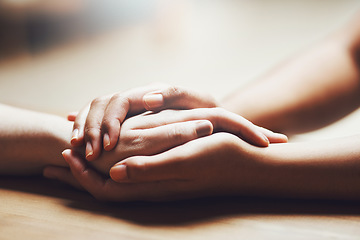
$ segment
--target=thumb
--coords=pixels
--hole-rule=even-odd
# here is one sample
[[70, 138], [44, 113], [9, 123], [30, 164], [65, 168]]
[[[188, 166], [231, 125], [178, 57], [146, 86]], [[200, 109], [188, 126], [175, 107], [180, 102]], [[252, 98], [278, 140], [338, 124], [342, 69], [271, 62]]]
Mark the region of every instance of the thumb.
[[208, 108], [215, 107], [218, 105], [214, 99], [214, 98], [206, 94], [198, 93], [194, 91], [179, 87], [171, 86], [173, 87], [168, 87], [161, 90], [156, 91], [148, 93], [143, 96], [143, 102], [145, 109], [150, 110], [156, 110], [156, 111], [169, 108], [176, 109]]
[[172, 149], [163, 153], [151, 156], [136, 156], [130, 157], [120, 162], [113, 166], [110, 170], [110, 177], [115, 181], [121, 183], [127, 183], [146, 182], [182, 179], [186, 178], [182, 170], [184, 161], [178, 151], [171, 151], [176, 149]]

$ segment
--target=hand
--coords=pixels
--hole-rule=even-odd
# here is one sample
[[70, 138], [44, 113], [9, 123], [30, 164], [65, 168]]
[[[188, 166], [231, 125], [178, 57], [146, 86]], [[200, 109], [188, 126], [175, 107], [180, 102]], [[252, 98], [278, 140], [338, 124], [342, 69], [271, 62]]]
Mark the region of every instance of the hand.
[[[174, 171], [186, 172], [195, 174], [199, 167], [192, 169], [192, 159], [205, 154], [202, 159], [208, 159], [210, 164], [212, 159], [217, 159], [217, 164], [233, 159], [233, 149], [229, 147], [236, 145], [233, 143], [240, 143], [253, 148], [257, 148], [246, 143], [239, 138], [247, 134], [249, 138], [253, 132], [248, 130], [248, 128], [259, 128], [259, 130], [266, 131], [270, 139], [274, 142], [287, 142], [286, 136], [272, 132], [268, 130], [257, 127], [241, 117], [235, 114], [219, 108], [212, 108], [210, 109], [176, 110], [167, 110], [157, 113], [148, 113], [135, 116], [126, 120], [121, 129], [120, 140], [114, 151], [103, 153], [98, 161], [91, 162], [92, 166], [98, 169], [89, 168], [87, 164], [82, 163], [81, 157], [73, 152], [70, 159], [78, 159], [77, 164], [92, 176], [90, 183], [95, 179], [103, 179], [99, 183], [109, 182], [112, 186], [115, 182], [99, 174], [98, 170], [105, 174], [113, 164], [120, 162], [121, 164], [113, 167], [111, 171], [112, 177], [117, 181], [141, 181], [141, 179], [131, 177], [132, 171], [143, 166], [147, 169], [147, 163], [139, 164], [135, 161], [141, 156], [152, 155], [159, 153], [168, 154], [176, 153], [185, 155], [181, 158], [176, 157], [180, 162], [185, 161], [182, 169], [177, 169], [175, 164], [173, 169], [169, 173], [168, 177], [177, 176]], [[80, 177], [74, 178], [66, 168], [49, 167], [44, 170], [44, 175], [48, 177], [60, 179], [73, 185], [79, 187], [79, 183], [86, 189], [92, 192], [92, 187], [88, 185]], [[205, 137], [211, 142], [194, 142], [199, 145], [192, 145], [182, 144], [199, 137], [209, 135], [213, 131], [212, 126], [215, 132], [228, 131], [237, 135], [218, 133], [211, 138]], [[204, 163], [203, 167], [204, 176], [208, 176], [207, 163]], [[69, 152], [65, 150], [64, 155], [65, 159], [68, 160]], [[167, 164], [166, 155], [158, 154], [164, 157], [164, 166]], [[164, 180], [164, 172], [157, 177]], [[196, 128], [200, 122], [202, 126], [197, 132]], [[226, 164], [222, 167], [230, 168], [235, 167]], [[126, 178], [124, 178], [124, 167], [125, 165]], [[224, 173], [227, 171], [219, 169], [219, 171]], [[172, 147], [176, 147], [166, 152], [164, 152]], [[150, 186], [157, 185], [153, 183], [149, 183]], [[166, 183], [170, 188], [172, 183]], [[100, 187], [96, 183], [93, 187]], [[125, 195], [125, 199], [132, 199]], [[159, 167], [163, 163], [159, 161]], [[144, 194], [150, 192], [145, 190]], [[147, 187], [140, 187], [144, 189]]]
[[[78, 146], [83, 144], [85, 139], [86, 144], [85, 155], [87, 160], [95, 160], [101, 153], [102, 143], [105, 150], [112, 150], [117, 144], [120, 132], [120, 127], [126, 116], [130, 116], [135, 115], [147, 110], [159, 111], [166, 108], [187, 109], [206, 107], [215, 107], [216, 103], [211, 97], [193, 92], [188, 90], [176, 87], [162, 87], [148, 86], [150, 87], [138, 88], [121, 94], [117, 94], [96, 99], [89, 105], [80, 112], [77, 116], [74, 114], [69, 115], [68, 119], [74, 121], [73, 135], [71, 142], [73, 146]], [[261, 135], [261, 138], [253, 138], [247, 139], [245, 134], [243, 139], [259, 146], [267, 146], [270, 139], [267, 139], [270, 132], [264, 129], [258, 128], [253, 128], [250, 130], [255, 132], [251, 135]], [[156, 91], [153, 89], [159, 89]]]
[[69, 114], [68, 119], [74, 121], [73, 132], [71, 142], [73, 146], [83, 145], [86, 141], [86, 158], [89, 160], [94, 160], [100, 155], [102, 146], [107, 151], [112, 150], [116, 145], [118, 141], [121, 125], [126, 117], [132, 116], [143, 112], [147, 110], [159, 111], [166, 108], [183, 109], [188, 109], [202, 107], [216, 107], [214, 99], [207, 95], [197, 93], [193, 91], [189, 91], [182, 88], [163, 85], [158, 84], [140, 88], [136, 88], [132, 90], [122, 93], [118, 93], [94, 99], [93, 101], [77, 114]]
[[[261, 192], [261, 186], [264, 186], [263, 180], [270, 174], [264, 160], [264, 155], [259, 154], [263, 148], [257, 148], [245, 142], [233, 135], [225, 133], [217, 133], [210, 136], [197, 139], [154, 156], [137, 156], [131, 157], [114, 166], [111, 171], [112, 178], [123, 183], [118, 183], [106, 177], [101, 176], [74, 152], [70, 150], [63, 151], [63, 155], [70, 167], [72, 175], [65, 168], [51, 169], [53, 177], [72, 184], [76, 182], [75, 187], [78, 184], [99, 200], [112, 201], [132, 201], [136, 200], [155, 201], [173, 200], [216, 195], [247, 195]], [[119, 170], [119, 166], [126, 166]], [[123, 174], [125, 168], [126, 176]]]
[[[106, 174], [112, 165], [122, 160], [131, 156], [142, 155], [153, 155], [167, 150], [197, 138], [209, 135], [214, 131], [218, 132], [222, 131], [231, 133], [252, 143], [255, 142], [263, 141], [265, 147], [268, 143], [267, 138], [274, 142], [287, 142], [286, 136], [258, 127], [238, 115], [219, 108], [198, 108], [190, 110], [166, 110], [156, 113], [146, 113], [129, 118], [123, 124], [120, 134], [120, 139], [114, 151], [103, 153], [98, 160], [91, 163], [95, 168]], [[268, 136], [265, 140], [264, 133]]]

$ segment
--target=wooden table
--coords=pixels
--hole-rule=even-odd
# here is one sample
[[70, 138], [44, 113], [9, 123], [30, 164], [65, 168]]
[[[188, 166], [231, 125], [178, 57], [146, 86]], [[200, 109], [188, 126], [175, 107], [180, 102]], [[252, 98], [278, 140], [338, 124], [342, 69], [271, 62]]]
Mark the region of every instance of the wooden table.
[[360, 204], [355, 202], [309, 201], [231, 197], [213, 198], [208, 198], [185, 201], [162, 203], [106, 203], [96, 201], [89, 195], [62, 184], [37, 177], [27, 178], [1, 177], [0, 182], [0, 240], [27, 239], [89, 239], [195, 239], [360, 239]]

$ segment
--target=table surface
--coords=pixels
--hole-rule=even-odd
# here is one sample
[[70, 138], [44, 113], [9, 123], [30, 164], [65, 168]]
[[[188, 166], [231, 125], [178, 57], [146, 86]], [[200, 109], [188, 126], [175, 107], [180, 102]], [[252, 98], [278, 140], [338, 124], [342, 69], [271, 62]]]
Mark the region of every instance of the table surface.
[[[356, 0], [336, 1], [296, 1], [270, 0], [266, 1], [174, 1], [170, 4], [160, 0], [165, 6], [158, 14], [146, 14], [144, 22], [136, 21], [88, 39], [77, 40], [35, 54], [23, 53], [0, 61], [0, 102], [41, 111], [59, 114], [65, 117], [66, 112], [79, 109], [92, 98], [115, 90], [119, 91], [157, 81], [183, 85], [208, 92], [219, 98], [234, 90], [232, 86], [243, 86], [278, 62], [320, 40], [347, 20], [360, 6], [360, 2]], [[0, 177], [0, 240], [15, 239], [208, 239], [360, 239], [360, 204], [355, 202], [321, 201], [310, 201], [229, 197], [209, 198], [167, 203], [104, 203], [96, 201], [87, 193], [78, 191], [55, 181], [45, 180], [39, 177]], [[358, 121], [360, 114], [359, 110], [346, 119], [323, 130], [298, 136], [298, 140], [336, 137], [360, 132]]]
[[2, 177], [0, 183], [0, 240], [24, 239], [82, 239], [219, 239], [360, 239], [360, 205], [354, 202], [308, 201], [276, 199], [261, 199], [236, 197], [208, 198], [177, 202], [159, 203], [104, 203], [96, 201], [89, 195], [53, 181], [46, 181], [40, 178], [26, 178]]

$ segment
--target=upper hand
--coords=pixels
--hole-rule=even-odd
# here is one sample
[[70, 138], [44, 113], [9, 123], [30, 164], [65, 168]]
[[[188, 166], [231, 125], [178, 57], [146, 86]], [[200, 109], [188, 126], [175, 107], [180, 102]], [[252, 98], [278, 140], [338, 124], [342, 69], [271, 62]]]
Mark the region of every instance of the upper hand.
[[71, 142], [72, 146], [79, 146], [85, 144], [86, 148], [86, 158], [89, 160], [95, 160], [100, 154], [102, 148], [109, 151], [113, 149], [117, 144], [120, 132], [120, 128], [126, 117], [132, 116], [143, 112], [147, 110], [159, 111], [163, 109], [171, 108], [176, 109], [184, 109], [217, 107], [217, 105], [214, 99], [208, 95], [198, 93], [194, 91], [190, 91], [183, 88], [164, 85], [150, 85], [145, 87], [137, 88], [121, 93], [100, 97], [95, 99], [77, 114], [76, 113], [68, 115], [68, 119], [74, 121], [73, 132]]

